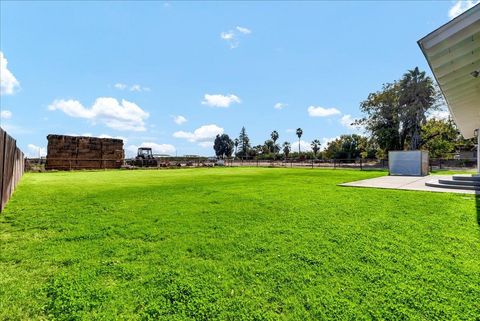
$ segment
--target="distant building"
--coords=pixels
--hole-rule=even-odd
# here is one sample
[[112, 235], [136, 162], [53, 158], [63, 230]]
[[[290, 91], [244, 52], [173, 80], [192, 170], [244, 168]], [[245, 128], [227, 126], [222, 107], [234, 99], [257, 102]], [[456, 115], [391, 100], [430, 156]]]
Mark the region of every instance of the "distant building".
[[50, 169], [66, 170], [75, 169], [95, 169], [120, 168], [124, 162], [123, 140], [119, 139], [90, 137], [78, 136], [56, 135], [47, 135], [48, 142], [46, 163], [45, 168]]

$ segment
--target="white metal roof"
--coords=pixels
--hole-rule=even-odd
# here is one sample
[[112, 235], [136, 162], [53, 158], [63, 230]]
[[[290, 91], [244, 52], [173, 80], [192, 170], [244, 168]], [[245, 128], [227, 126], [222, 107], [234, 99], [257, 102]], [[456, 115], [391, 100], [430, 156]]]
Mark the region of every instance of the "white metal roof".
[[480, 72], [480, 3], [418, 41], [418, 42], [443, 93], [451, 113], [460, 131], [465, 138], [470, 138], [474, 136], [474, 130], [480, 127], [480, 75], [474, 77], [475, 72]]

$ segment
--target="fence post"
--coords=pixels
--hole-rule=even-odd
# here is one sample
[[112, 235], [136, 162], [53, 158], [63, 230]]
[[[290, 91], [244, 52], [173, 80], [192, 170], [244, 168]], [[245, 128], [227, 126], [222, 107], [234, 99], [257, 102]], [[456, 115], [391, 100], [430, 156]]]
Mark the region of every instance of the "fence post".
[[315, 167], [314, 166], [314, 161], [312, 158], [311, 164], [311, 168]]
[[362, 172], [363, 169], [362, 164], [362, 160], [360, 157], [360, 169]]

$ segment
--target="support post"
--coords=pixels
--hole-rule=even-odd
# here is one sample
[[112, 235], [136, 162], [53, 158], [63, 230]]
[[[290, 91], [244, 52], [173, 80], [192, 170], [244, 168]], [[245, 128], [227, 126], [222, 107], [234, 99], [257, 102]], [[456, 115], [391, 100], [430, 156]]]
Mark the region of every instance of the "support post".
[[476, 130], [477, 138], [477, 175], [480, 175], [480, 128]]

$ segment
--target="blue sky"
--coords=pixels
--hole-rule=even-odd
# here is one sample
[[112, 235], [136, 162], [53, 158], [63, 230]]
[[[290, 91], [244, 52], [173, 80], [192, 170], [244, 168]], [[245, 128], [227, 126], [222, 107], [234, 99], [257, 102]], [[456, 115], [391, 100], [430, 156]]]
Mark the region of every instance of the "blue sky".
[[1, 1], [0, 49], [2, 53], [1, 86], [1, 126], [17, 139], [18, 144], [27, 154], [35, 155], [48, 144], [46, 138], [49, 133], [123, 137], [128, 155], [139, 145], [152, 146], [157, 153], [213, 155], [211, 143], [216, 133], [224, 132], [235, 138], [244, 125], [253, 144], [262, 144], [273, 130], [278, 130], [281, 141], [296, 142], [294, 129], [301, 127], [304, 131], [304, 145], [316, 138], [325, 142], [342, 134], [356, 132], [348, 124], [359, 115], [359, 103], [384, 83], [398, 79], [406, 70], [417, 66], [430, 72], [416, 41], [446, 22], [474, 3], [449, 1], [437, 2], [114, 2], [11, 2]]

